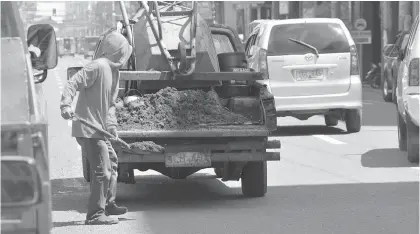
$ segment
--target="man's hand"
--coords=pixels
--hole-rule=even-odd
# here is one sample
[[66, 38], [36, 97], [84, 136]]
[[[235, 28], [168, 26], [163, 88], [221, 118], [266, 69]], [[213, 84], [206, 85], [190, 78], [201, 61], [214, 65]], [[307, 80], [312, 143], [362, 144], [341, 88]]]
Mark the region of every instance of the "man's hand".
[[113, 126], [114, 127], [109, 127], [108, 130], [108, 132], [115, 136], [115, 139], [119, 139], [118, 138], [117, 128]]
[[67, 106], [65, 108], [64, 106], [61, 110], [61, 116], [65, 119], [67, 120], [70, 119], [74, 118], [74, 113], [71, 107]]
[[31, 44], [28, 48], [29, 51], [34, 53], [35, 56], [38, 57], [41, 55], [41, 50], [37, 47], [36, 47]]

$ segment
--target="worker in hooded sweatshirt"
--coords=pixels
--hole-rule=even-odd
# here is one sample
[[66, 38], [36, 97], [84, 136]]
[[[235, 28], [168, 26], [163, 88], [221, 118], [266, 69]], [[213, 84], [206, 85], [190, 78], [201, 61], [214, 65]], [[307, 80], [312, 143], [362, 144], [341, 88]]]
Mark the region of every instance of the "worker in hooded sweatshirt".
[[[64, 119], [74, 119], [74, 113], [71, 106], [76, 91], [79, 91], [78, 101], [75, 110], [75, 114], [79, 117], [89, 122], [106, 130], [118, 138], [116, 127], [117, 123], [115, 113], [115, 102], [118, 94], [119, 80], [119, 70], [128, 60], [132, 52], [132, 48], [125, 37], [116, 32], [108, 33], [99, 46], [97, 58], [89, 63], [72, 77], [68, 81], [63, 91], [60, 107], [61, 109], [61, 114]], [[127, 213], [127, 208], [117, 206], [115, 202], [117, 181], [117, 171], [118, 161], [117, 156], [109, 140], [95, 130], [82, 124], [78, 121], [75, 121], [72, 126], [72, 135], [82, 147], [83, 152], [85, 152], [90, 165], [91, 176], [90, 183], [90, 195], [88, 205], [88, 209], [85, 224], [89, 225], [112, 224], [118, 223], [118, 219], [109, 216], [112, 215], [121, 215]]]

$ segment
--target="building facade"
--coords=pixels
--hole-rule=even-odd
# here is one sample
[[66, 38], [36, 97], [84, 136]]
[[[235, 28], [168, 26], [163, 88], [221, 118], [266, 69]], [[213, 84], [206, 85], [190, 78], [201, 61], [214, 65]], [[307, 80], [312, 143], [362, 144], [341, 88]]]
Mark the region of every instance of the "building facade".
[[371, 31], [371, 44], [358, 44], [361, 69], [361, 75], [364, 76], [370, 68], [372, 62], [381, 62], [381, 52], [384, 45], [394, 42], [395, 38], [399, 31], [408, 30], [414, 20], [419, 14], [419, 1], [312, 1], [301, 2], [285, 1], [276, 2], [260, 1], [250, 1], [242, 2], [227, 1], [219, 3], [223, 6], [219, 6], [216, 11], [216, 22], [226, 24], [236, 29], [239, 34], [243, 34], [246, 40], [250, 32], [248, 26], [250, 22], [260, 19], [314, 18], [328, 18], [332, 17], [341, 19], [350, 31], [356, 30], [354, 26], [355, 21], [361, 18], [366, 20], [367, 24], [366, 30]]

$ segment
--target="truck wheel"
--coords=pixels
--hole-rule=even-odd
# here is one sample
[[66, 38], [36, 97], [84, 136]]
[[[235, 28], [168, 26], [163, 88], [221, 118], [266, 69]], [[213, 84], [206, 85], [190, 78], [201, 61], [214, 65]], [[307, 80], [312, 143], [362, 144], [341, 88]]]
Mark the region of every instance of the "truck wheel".
[[83, 175], [86, 181], [86, 182], [90, 182], [90, 165], [88, 160], [85, 154], [84, 153], [83, 149], [82, 151], [82, 161], [83, 171]]
[[266, 161], [262, 162], [248, 162], [242, 171], [241, 178], [241, 182], [242, 192], [244, 196], [249, 197], [262, 197], [266, 194], [267, 190], [267, 162]]
[[326, 115], [324, 117], [326, 126], [330, 127], [331, 126], [336, 126], [338, 123], [338, 119], [333, 117], [334, 116]]
[[392, 100], [392, 93], [389, 92], [389, 87], [387, 79], [385, 77], [382, 79], [381, 86], [382, 90], [382, 94], [384, 101], [389, 102], [393, 101]]
[[397, 110], [398, 119], [397, 117], [398, 127], [398, 139], [399, 149], [402, 151], [407, 151], [407, 132], [406, 125], [400, 113]]
[[351, 110], [347, 110], [345, 116], [346, 128], [349, 133], [352, 133], [359, 132], [361, 128], [362, 120], [361, 114], [361, 110], [357, 109], [353, 109]]
[[223, 176], [223, 168], [214, 168], [214, 172], [215, 172], [217, 178], [222, 178]]
[[406, 139], [407, 145], [407, 153], [408, 161], [412, 163], [416, 163], [419, 162], [419, 127], [414, 124], [411, 120], [409, 116], [407, 116], [407, 122], [406, 126], [407, 140]]

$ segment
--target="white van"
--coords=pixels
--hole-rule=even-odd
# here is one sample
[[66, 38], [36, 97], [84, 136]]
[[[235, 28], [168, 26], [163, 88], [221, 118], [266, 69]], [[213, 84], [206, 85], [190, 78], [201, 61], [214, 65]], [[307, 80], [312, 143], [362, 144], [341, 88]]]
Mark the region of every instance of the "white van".
[[419, 161], [419, 75], [420, 43], [420, 39], [419, 18], [418, 15], [412, 26], [407, 47], [403, 50], [400, 51], [400, 58], [401, 62], [398, 73], [396, 93], [398, 120], [398, 132], [399, 146], [400, 150], [407, 151], [408, 160], [413, 163]]
[[265, 83], [274, 95], [277, 115], [279, 117], [291, 116], [304, 121], [315, 115], [324, 115], [326, 126], [334, 126], [338, 124], [338, 120], [345, 120], [348, 132], [359, 132], [362, 124], [362, 86], [360, 78], [358, 57], [355, 44], [347, 28], [340, 19], [322, 18], [304, 18], [300, 19], [274, 20], [260, 22], [251, 34], [246, 43], [246, 50], [249, 67], [263, 74], [266, 79]]

